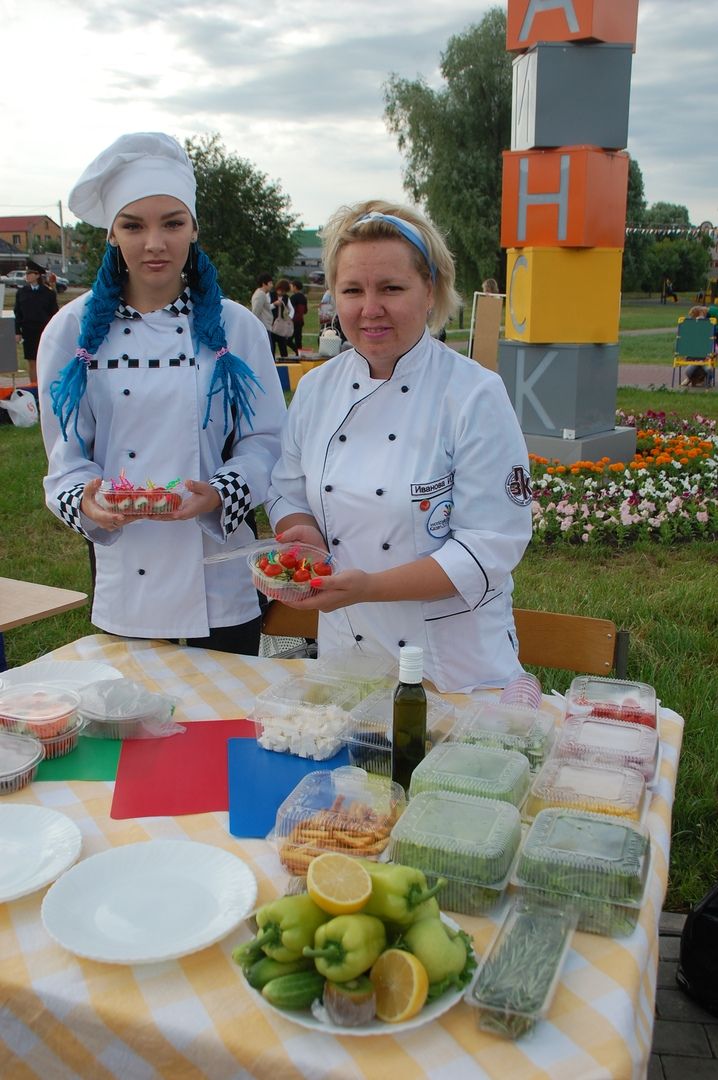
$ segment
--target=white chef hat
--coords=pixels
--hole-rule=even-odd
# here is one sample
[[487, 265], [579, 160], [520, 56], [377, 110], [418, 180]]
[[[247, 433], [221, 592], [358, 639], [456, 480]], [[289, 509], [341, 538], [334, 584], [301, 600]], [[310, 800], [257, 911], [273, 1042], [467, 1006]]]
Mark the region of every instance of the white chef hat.
[[69, 208], [76, 217], [94, 226], [110, 229], [119, 211], [136, 200], [153, 195], [168, 195], [179, 199], [189, 210], [196, 222], [196, 182], [192, 164], [186, 152], [173, 137], [153, 131], [122, 135], [109, 147], [100, 153], [85, 170], [71, 191], [68, 201]]

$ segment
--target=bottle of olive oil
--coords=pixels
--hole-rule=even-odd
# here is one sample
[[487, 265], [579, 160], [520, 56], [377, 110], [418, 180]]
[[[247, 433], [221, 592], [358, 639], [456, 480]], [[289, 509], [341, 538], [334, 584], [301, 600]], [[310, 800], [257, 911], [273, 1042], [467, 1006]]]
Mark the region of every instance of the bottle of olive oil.
[[405, 646], [400, 649], [399, 682], [394, 693], [393, 706], [392, 779], [408, 791], [413, 770], [425, 756], [426, 750], [427, 698], [422, 684], [423, 672], [423, 649], [411, 646]]

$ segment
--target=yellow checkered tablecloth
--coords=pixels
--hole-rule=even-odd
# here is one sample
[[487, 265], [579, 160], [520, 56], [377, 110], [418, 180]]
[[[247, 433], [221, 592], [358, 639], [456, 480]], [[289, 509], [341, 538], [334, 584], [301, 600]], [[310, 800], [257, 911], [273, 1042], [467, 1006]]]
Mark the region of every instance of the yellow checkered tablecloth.
[[[575, 933], [548, 1019], [516, 1044], [479, 1032], [474, 1011], [462, 1001], [441, 1018], [418, 1029], [390, 1036], [338, 1037], [311, 1032], [257, 1003], [231, 960], [231, 949], [250, 934], [246, 927], [214, 946], [176, 961], [131, 967], [108, 965], [79, 959], [51, 941], [39, 918], [43, 892], [0, 906], [0, 1076], [5, 1080], [68, 1080], [79, 1077], [95, 1080], [236, 1080], [247, 1077], [287, 1080], [301, 1077], [343, 1080], [390, 1075], [393, 1080], [488, 1078], [519, 1080], [643, 1080], [651, 1045], [658, 952], [658, 921], [666, 889], [672, 806], [683, 725], [681, 716], [662, 709], [660, 721], [662, 760], [647, 819], [653, 846], [652, 868], [639, 924], [630, 938], [618, 939]], [[180, 699], [176, 714], [179, 721], [237, 717], [247, 713], [254, 694], [306, 663], [234, 656], [164, 644], [94, 634], [58, 650], [47, 659], [100, 661], [115, 666], [126, 675]], [[259, 886], [258, 905], [275, 896], [286, 880], [272, 847], [262, 840], [239, 841], [227, 832], [227, 813], [115, 821], [110, 818], [111, 782], [38, 782], [3, 800], [49, 806], [75, 820], [83, 835], [82, 858], [113, 846], [157, 838], [189, 839], [216, 845], [242, 857], [253, 867]], [[487, 918], [458, 917], [480, 952], [489, 944], [504, 909]]]

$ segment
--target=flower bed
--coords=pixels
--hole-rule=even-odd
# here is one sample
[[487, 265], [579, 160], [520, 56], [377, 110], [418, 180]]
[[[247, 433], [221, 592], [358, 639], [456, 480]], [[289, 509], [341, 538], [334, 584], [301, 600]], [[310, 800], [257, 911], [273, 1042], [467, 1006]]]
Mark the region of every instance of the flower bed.
[[687, 421], [674, 414], [648, 412], [637, 416], [617, 412], [617, 425], [637, 427], [637, 448], [631, 462], [611, 462], [607, 457], [597, 462], [580, 461], [567, 466], [531, 455], [533, 494], [533, 543], [592, 543], [626, 545], [641, 539], [667, 543], [685, 540], [718, 538], [718, 439], [715, 422], [698, 415]]

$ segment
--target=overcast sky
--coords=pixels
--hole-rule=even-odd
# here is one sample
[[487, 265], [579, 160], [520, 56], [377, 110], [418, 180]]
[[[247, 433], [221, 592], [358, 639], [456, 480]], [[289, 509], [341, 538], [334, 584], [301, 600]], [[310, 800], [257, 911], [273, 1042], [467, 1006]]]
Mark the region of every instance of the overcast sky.
[[[338, 205], [373, 196], [407, 199], [402, 190], [402, 159], [383, 122], [383, 83], [391, 72], [440, 86], [439, 58], [450, 36], [479, 21], [493, 0], [400, 0], [358, 0], [354, 3], [305, 0], [295, 3], [272, 0], [129, 0], [116, 6], [100, 0], [0, 0], [3, 104], [0, 149], [0, 211], [1, 215], [48, 212], [56, 218], [60, 199], [68, 221], [67, 196], [73, 182], [92, 158], [122, 132], [163, 129], [179, 138], [218, 131], [228, 149], [251, 161], [290, 196], [293, 210], [308, 228], [319, 226]], [[718, 222], [718, 179], [715, 135], [718, 5], [715, 0], [640, 0], [637, 50], [633, 66], [628, 149], [641, 165], [648, 203], [662, 200], [687, 205], [693, 223]]]

